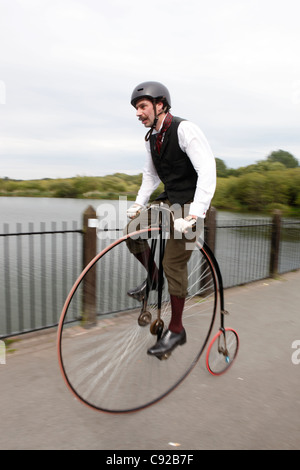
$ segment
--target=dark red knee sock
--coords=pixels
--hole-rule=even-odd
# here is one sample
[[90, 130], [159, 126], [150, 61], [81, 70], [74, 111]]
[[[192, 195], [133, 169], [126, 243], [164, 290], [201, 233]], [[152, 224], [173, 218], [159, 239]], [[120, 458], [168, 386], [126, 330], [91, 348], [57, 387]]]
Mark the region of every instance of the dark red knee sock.
[[169, 325], [169, 330], [174, 333], [179, 333], [183, 330], [182, 317], [183, 310], [185, 302], [185, 298], [181, 298], [173, 295], [170, 296], [171, 302], [172, 312], [171, 321]]

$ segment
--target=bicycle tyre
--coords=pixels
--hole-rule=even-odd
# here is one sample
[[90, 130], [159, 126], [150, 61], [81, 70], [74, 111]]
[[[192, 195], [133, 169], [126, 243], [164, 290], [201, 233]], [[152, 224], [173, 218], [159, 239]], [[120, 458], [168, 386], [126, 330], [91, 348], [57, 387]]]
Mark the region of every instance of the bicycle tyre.
[[[150, 324], [143, 328], [137, 322], [141, 304], [126, 295], [128, 288], [144, 279], [146, 272], [134, 256], [130, 255], [126, 246], [126, 239], [131, 236], [157, 236], [160, 228], [149, 228], [125, 236], [110, 244], [96, 256], [82, 272], [73, 286], [65, 302], [58, 326], [58, 354], [60, 369], [68, 387], [80, 402], [95, 410], [111, 413], [126, 413], [140, 410], [156, 403], [170, 393], [186, 378], [198, 361], [208, 341], [215, 320], [218, 292], [217, 277], [211, 260], [203, 247], [199, 244], [193, 252], [189, 265], [189, 294], [186, 300], [183, 319], [187, 334], [187, 343], [177, 348], [168, 360], [162, 361], [148, 355], [146, 350], [158, 340], [150, 331]], [[94, 291], [97, 297], [94, 302], [96, 323], [92, 325], [84, 321], [83, 298], [89, 289]], [[170, 308], [165, 280], [162, 317], [167, 328], [170, 317]], [[148, 306], [155, 320], [155, 297], [157, 293], [152, 291], [148, 300]], [[117, 265], [124, 256], [126, 265], [131, 274], [126, 273]], [[92, 271], [96, 273], [97, 283], [93, 279], [90, 286], [87, 280]], [[118, 292], [110, 293], [111, 286], [117, 287]]]
[[[225, 328], [224, 330], [220, 329], [216, 334], [211, 341], [207, 350], [206, 357], [206, 365], [208, 370], [212, 375], [217, 376], [224, 374], [232, 365], [238, 353], [239, 347], [239, 337], [236, 331], [231, 328]], [[224, 339], [226, 336], [226, 347]]]

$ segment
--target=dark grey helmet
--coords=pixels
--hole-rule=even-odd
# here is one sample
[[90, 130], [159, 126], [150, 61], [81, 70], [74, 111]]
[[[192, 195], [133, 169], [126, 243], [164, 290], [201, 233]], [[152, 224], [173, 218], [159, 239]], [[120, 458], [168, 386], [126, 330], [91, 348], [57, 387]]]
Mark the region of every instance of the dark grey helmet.
[[169, 92], [167, 88], [162, 84], [158, 82], [152, 81], [148, 81], [142, 83], [135, 87], [131, 97], [131, 104], [135, 107], [138, 100], [142, 98], [147, 98], [152, 100], [160, 98], [164, 100], [168, 109], [171, 108], [171, 100]]

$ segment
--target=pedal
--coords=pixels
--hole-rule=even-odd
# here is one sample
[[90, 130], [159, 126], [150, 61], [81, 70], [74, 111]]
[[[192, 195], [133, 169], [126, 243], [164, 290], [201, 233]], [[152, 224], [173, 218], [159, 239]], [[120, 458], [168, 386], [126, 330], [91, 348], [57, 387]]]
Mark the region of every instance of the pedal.
[[150, 331], [152, 335], [156, 335], [158, 340], [161, 338], [164, 326], [164, 324], [163, 320], [159, 319], [157, 319], [151, 324], [150, 329]]
[[152, 316], [150, 312], [146, 311], [142, 311], [138, 318], [138, 325], [142, 327], [144, 327], [150, 324], [152, 319]]
[[171, 355], [172, 353], [170, 352], [168, 353], [166, 353], [160, 356], [156, 356], [159, 360], [163, 361], [168, 359]]

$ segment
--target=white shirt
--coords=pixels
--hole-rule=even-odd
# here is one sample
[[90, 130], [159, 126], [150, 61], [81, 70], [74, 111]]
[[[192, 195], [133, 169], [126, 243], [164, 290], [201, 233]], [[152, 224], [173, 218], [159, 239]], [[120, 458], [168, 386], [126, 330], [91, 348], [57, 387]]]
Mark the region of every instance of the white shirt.
[[[206, 138], [198, 126], [188, 121], [182, 121], [178, 127], [178, 140], [181, 150], [187, 154], [196, 171], [198, 176], [194, 199], [190, 206], [189, 214], [204, 218], [208, 209], [214, 194], [216, 186], [216, 164], [213, 154]], [[147, 156], [143, 172], [143, 180], [136, 199], [136, 203], [142, 205], [146, 205], [152, 193], [159, 185], [161, 181], [154, 166], [151, 153], [149, 140], [146, 144]], [[158, 132], [154, 130], [153, 134]]]

